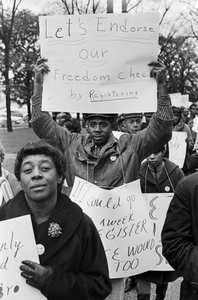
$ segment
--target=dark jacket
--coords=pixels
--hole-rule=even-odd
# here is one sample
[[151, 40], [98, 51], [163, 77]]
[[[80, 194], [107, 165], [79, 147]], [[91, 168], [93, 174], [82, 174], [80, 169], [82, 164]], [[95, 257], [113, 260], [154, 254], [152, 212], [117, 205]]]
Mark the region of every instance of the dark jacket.
[[84, 134], [68, 133], [61, 127], [56, 124], [48, 113], [44, 112], [36, 118], [34, 115], [36, 114], [36, 109], [34, 105], [32, 126], [36, 134], [41, 138], [50, 140], [57, 144], [64, 153], [67, 165], [66, 174], [67, 183], [69, 187], [73, 186], [75, 176], [81, 177], [81, 178], [99, 186], [102, 188], [112, 188], [120, 186], [124, 183], [131, 182], [139, 178], [138, 173], [142, 160], [169, 141], [172, 134], [172, 111], [170, 106], [158, 107], [158, 113], [154, 114], [147, 128], [133, 135], [124, 134], [117, 140], [112, 134], [106, 145], [101, 150], [97, 158], [92, 152], [93, 144], [89, 134]]
[[[84, 214], [80, 207], [74, 203], [65, 195], [59, 193], [58, 201], [50, 219], [38, 226], [32, 218], [34, 233], [37, 244], [42, 244], [46, 250], [40, 257], [40, 264], [46, 266], [53, 266], [53, 276], [49, 284], [42, 292], [49, 300], [100, 300], [105, 299], [111, 290], [111, 284], [108, 275], [108, 268], [104, 249], [97, 231], [92, 221], [88, 216]], [[22, 190], [17, 196], [9, 201], [0, 208], [0, 220], [4, 220], [29, 214], [31, 214], [26, 201]], [[62, 229], [62, 234], [56, 238], [52, 238], [48, 236], [48, 227], [51, 222], [58, 223]]]
[[198, 172], [195, 173], [184, 178], [178, 184], [173, 198], [170, 204], [162, 232], [163, 255], [164, 255], [170, 264], [180, 275], [184, 277], [184, 280], [181, 285], [181, 293], [180, 300], [198, 300], [198, 226], [197, 222], [198, 218]]
[[157, 184], [155, 179], [151, 173], [148, 167], [148, 163], [147, 161], [142, 164], [139, 171], [140, 179], [141, 189], [143, 193], [167, 193], [165, 192], [171, 193], [175, 191], [176, 186], [180, 179], [184, 177], [184, 174], [182, 170], [174, 163], [168, 159], [163, 157], [164, 167], [160, 176], [158, 179], [158, 184]]

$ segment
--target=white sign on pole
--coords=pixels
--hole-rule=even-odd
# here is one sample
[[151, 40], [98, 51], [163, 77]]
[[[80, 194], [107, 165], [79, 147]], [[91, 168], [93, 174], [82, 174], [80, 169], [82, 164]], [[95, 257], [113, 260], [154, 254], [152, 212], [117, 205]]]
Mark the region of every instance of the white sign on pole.
[[186, 144], [187, 133], [185, 132], [172, 131], [172, 137], [168, 144], [169, 146], [169, 160], [173, 162], [179, 166], [181, 168], [183, 167], [186, 155], [186, 151], [187, 143]]
[[189, 98], [189, 94], [184, 94], [182, 95], [181, 96], [181, 106], [186, 107], [184, 108], [188, 108], [190, 105]]
[[158, 53], [159, 17], [157, 13], [143, 13], [141, 14], [101, 14], [87, 15], [43, 16], [39, 18], [40, 30], [40, 40], [42, 56], [48, 59], [48, 64], [51, 71], [44, 78], [43, 98], [42, 109], [49, 111], [96, 112], [101, 113], [111, 112], [114, 113], [123, 112], [156, 111], [157, 95], [157, 87], [155, 79], [150, 78], [150, 71], [149, 62], [157, 59]]
[[181, 94], [182, 93], [172, 93], [174, 94], [169, 94], [171, 98], [172, 107], [173, 106], [180, 107], [182, 105]]
[[157, 257], [155, 254], [155, 242], [153, 232], [153, 225], [149, 217], [149, 213], [140, 189], [140, 184], [139, 180], [127, 184], [111, 190], [104, 190], [76, 176], [73, 188], [69, 197], [80, 206], [86, 214], [92, 218], [101, 237], [106, 253], [109, 266], [110, 278], [122, 278], [141, 273], [154, 268], [157, 262]]
[[21, 276], [21, 272], [19, 268], [22, 260], [31, 260], [39, 263], [36, 247], [32, 226], [30, 216], [26, 214], [26, 216], [15, 218], [0, 222], [0, 298], [4, 300], [20, 300], [24, 299], [33, 300], [42, 300], [47, 299], [41, 293], [38, 289], [32, 287], [26, 283], [25, 279]]

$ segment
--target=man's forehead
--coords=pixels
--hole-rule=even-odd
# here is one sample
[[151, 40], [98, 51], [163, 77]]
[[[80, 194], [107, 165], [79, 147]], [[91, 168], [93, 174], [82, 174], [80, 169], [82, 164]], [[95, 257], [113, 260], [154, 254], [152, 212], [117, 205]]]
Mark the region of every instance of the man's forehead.
[[142, 117], [141, 117], [135, 116], [137, 117], [129, 117], [124, 120], [134, 121], [138, 121], [136, 120], [141, 121], [142, 119]]
[[90, 118], [89, 117], [89, 122], [106, 122], [110, 123], [110, 120], [104, 117], [98, 116], [94, 116]]

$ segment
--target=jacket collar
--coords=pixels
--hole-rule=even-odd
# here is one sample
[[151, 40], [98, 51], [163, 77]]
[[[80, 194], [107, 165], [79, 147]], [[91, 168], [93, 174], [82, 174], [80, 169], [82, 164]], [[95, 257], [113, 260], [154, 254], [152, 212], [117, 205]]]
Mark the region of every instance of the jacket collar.
[[[101, 149], [101, 153], [103, 153], [109, 149], [114, 152], [113, 146], [118, 144], [118, 143], [117, 139], [112, 135], [114, 134], [111, 134], [108, 141], [107, 142]], [[89, 134], [86, 139], [83, 142], [83, 146], [85, 150], [89, 155], [94, 156], [92, 152], [93, 147], [95, 146], [92, 139], [91, 138]], [[101, 156], [100, 154], [99, 156]]]
[[[58, 200], [53, 212], [50, 218], [40, 226], [40, 229], [35, 237], [37, 244], [42, 244], [46, 250], [40, 257], [41, 264], [44, 263], [66, 243], [74, 233], [79, 225], [83, 217], [83, 213], [81, 208], [76, 204], [70, 200], [70, 198], [63, 194], [58, 194]], [[29, 214], [31, 215], [31, 212], [27, 204], [23, 191], [21, 191], [17, 196], [9, 201], [13, 201], [11, 208], [9, 206], [6, 212], [6, 218], [12, 218], [21, 216]], [[49, 237], [48, 232], [49, 225], [53, 222], [59, 224], [62, 229], [62, 234], [55, 238]], [[39, 226], [34, 223], [34, 220], [33, 222], [34, 226]]]

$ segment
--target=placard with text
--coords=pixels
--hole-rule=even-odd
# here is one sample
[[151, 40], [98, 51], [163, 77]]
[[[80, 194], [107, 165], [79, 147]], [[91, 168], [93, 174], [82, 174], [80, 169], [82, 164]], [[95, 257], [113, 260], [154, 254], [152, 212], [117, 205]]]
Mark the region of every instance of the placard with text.
[[43, 96], [42, 109], [46, 111], [98, 112], [110, 112], [115, 113], [126, 112], [155, 111], [157, 104], [157, 87], [155, 79], [150, 77], [150, 68], [147, 63], [157, 59], [158, 53], [159, 21], [159, 15], [156, 13], [143, 13], [139, 14], [103, 14], [43, 16], [39, 17], [41, 53], [43, 57], [47, 58], [50, 71], [44, 78]]
[[96, 186], [95, 185], [76, 177], [73, 188], [69, 197], [80, 206], [86, 214], [92, 218], [100, 235], [105, 249], [109, 266], [110, 278], [122, 278], [141, 273], [154, 268], [157, 262], [157, 257], [155, 254], [155, 243], [153, 231], [153, 225], [150, 219], [148, 210], [144, 199], [140, 189], [140, 184], [139, 180], [130, 183], [111, 190], [106, 190]]
[[35, 262], [39, 262], [33, 230], [31, 222], [30, 215], [26, 215], [28, 216], [24, 216], [3, 221], [0, 222], [0, 299], [7, 300], [21, 300], [25, 299], [32, 300], [42, 300], [46, 299], [39, 290], [27, 284], [25, 279], [21, 276], [21, 272], [19, 268], [22, 260], [31, 260]]

